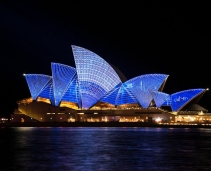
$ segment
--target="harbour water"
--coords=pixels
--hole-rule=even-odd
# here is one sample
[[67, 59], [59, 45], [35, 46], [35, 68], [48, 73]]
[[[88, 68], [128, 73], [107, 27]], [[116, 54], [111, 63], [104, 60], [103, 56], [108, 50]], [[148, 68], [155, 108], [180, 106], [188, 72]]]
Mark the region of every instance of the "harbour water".
[[139, 128], [119, 127], [47, 127], [9, 127], [7, 128], [0, 128], [0, 171], [6, 171], [10, 170], [19, 171], [32, 171], [36, 170], [43, 171], [104, 171], [138, 171], [140, 170], [149, 171], [211, 171], [211, 129], [207, 128], [153, 128], [143, 127]]

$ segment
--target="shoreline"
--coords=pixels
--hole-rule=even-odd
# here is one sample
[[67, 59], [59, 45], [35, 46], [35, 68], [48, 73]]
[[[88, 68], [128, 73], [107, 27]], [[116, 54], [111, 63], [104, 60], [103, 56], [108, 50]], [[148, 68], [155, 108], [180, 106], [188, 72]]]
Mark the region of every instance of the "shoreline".
[[2, 128], [3, 127], [152, 127], [171, 128], [211, 128], [211, 124], [197, 124], [193, 123], [193, 124], [188, 123], [178, 124], [169, 123], [161, 124], [153, 123], [131, 122], [26, 122], [22, 123], [0, 123], [0, 127]]

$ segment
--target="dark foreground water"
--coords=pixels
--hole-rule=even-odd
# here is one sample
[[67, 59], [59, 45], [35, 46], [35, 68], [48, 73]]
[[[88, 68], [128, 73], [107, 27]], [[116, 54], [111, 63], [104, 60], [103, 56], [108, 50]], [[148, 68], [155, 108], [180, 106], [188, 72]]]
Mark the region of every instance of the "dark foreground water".
[[169, 171], [173, 170], [184, 171], [211, 171], [211, 129], [189, 128], [190, 129], [180, 128], [103, 128], [105, 127], [93, 128], [27, 128], [22, 127], [18, 128], [0, 128], [0, 171], [5, 171], [10, 170], [15, 171], [19, 170], [28, 171], [100, 171], [137, 171], [141, 170], [148, 171]]

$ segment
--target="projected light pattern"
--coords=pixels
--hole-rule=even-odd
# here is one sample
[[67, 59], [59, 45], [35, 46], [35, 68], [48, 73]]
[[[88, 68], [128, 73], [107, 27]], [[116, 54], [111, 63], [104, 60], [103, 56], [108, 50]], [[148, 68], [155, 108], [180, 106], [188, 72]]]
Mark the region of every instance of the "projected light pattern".
[[53, 63], [51, 64], [52, 74], [53, 82], [54, 92], [55, 106], [58, 106], [64, 93], [67, 89], [72, 79], [76, 73], [76, 69], [72, 67], [62, 64], [57, 63]]
[[66, 101], [71, 102], [78, 103], [79, 107], [81, 107], [80, 104], [81, 104], [80, 99], [79, 89], [77, 80], [77, 76], [75, 75], [73, 79], [72, 80], [72, 81], [67, 89], [67, 90], [61, 100], [62, 101]]
[[82, 106], [82, 108], [89, 108], [105, 95], [121, 82], [120, 78], [114, 70], [106, 61], [96, 54], [84, 48], [83, 48], [76, 46], [72, 46], [73, 53], [75, 61], [78, 78], [80, 94], [81, 94]]
[[81, 107], [87, 109], [91, 107], [99, 101], [99, 100], [102, 96], [102, 95], [106, 94], [106, 92], [103, 88], [98, 85], [91, 82], [85, 81], [81, 81], [79, 87], [80, 94], [81, 100]]
[[116, 103], [117, 107], [118, 105], [127, 104], [138, 103], [137, 99], [135, 98], [133, 94], [128, 91], [127, 88], [123, 87], [125, 86], [123, 84], [120, 89], [117, 97]]
[[125, 85], [128, 90], [133, 94], [138, 101], [140, 105], [144, 108], [148, 108], [149, 105], [153, 98], [150, 92], [153, 91], [158, 91], [158, 90], [165, 80], [167, 79], [168, 75], [160, 74], [145, 74], [147, 75], [142, 75], [134, 78], [125, 82]]
[[118, 93], [121, 87], [122, 83], [119, 84], [107, 94], [101, 99], [99, 100], [102, 102], [106, 102], [111, 104], [116, 105], [116, 101]]
[[206, 90], [204, 89], [189, 89], [191, 90], [187, 90], [175, 93], [171, 95], [172, 106], [171, 106], [173, 111], [178, 111], [182, 109], [182, 107], [192, 100], [197, 96], [204, 92]]
[[37, 100], [37, 97], [41, 97], [49, 99], [54, 106], [59, 106], [62, 101], [77, 103], [78, 107], [81, 109], [89, 109], [99, 102], [99, 101], [109, 103], [116, 106], [126, 104], [138, 103], [144, 108], [149, 108], [153, 99], [157, 107], [166, 106], [171, 106], [173, 111], [179, 111], [193, 99], [197, 96], [205, 91], [205, 89], [194, 89], [183, 91], [169, 95], [160, 91], [164, 86], [168, 75], [162, 74], [148, 74], [139, 76], [122, 83], [118, 75], [115, 71], [106, 61], [96, 54], [84, 48], [76, 46], [72, 46], [73, 53], [75, 61], [76, 69], [67, 65], [56, 63], [51, 63], [52, 75], [53, 77], [41, 74], [26, 74], [25, 77], [33, 100]]
[[48, 82], [50, 81], [51, 77], [52, 76], [49, 76], [41, 74], [25, 74], [25, 78], [27, 82], [31, 95], [33, 100], [36, 100], [39, 94]]
[[53, 83], [52, 78], [46, 85], [43, 89], [42, 91], [38, 96], [38, 97], [42, 97], [45, 98], [50, 99], [51, 104], [54, 105], [55, 105], [55, 102], [53, 88]]
[[131, 92], [124, 87], [124, 84], [120, 84], [117, 86], [110, 92], [99, 101], [106, 102], [112, 104], [116, 106], [124, 104], [127, 104], [138, 103], [137, 99], [134, 96]]
[[164, 103], [166, 101], [170, 98], [170, 95], [162, 92], [156, 91], [151, 91], [151, 94], [154, 100], [157, 107], [161, 107]]
[[172, 104], [171, 100], [171, 96], [169, 94], [169, 96], [162, 105], [163, 106], [171, 106]]

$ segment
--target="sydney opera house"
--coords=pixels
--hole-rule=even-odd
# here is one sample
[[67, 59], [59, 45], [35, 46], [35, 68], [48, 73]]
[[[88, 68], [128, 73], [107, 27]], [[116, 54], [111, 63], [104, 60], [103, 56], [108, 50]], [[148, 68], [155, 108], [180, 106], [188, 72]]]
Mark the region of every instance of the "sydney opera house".
[[200, 99], [207, 90], [203, 88], [185, 90], [171, 94], [163, 92], [168, 75], [162, 74], [147, 74], [138, 76], [128, 80], [124, 76], [118, 69], [93, 52], [84, 48], [77, 46], [72, 46], [72, 49], [76, 68], [58, 63], [51, 63], [52, 75], [36, 74], [24, 74], [31, 96], [31, 97], [18, 101], [18, 109], [15, 110], [11, 117], [11, 122], [30, 122], [34, 121], [43, 122], [162, 122], [175, 122], [196, 121], [204, 120], [204, 118], [211, 119], [206, 109], [197, 104]]

